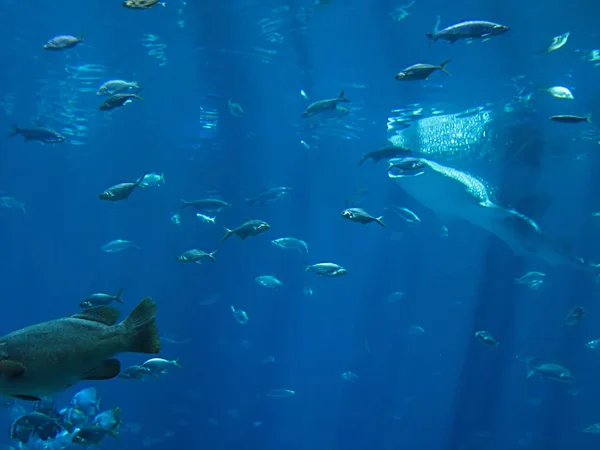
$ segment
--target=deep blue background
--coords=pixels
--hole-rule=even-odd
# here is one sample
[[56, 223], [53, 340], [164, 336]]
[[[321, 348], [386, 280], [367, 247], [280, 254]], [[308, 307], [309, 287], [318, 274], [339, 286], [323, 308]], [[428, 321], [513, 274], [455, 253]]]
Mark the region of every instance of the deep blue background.
[[[104, 115], [97, 109], [102, 100], [91, 93], [77, 93], [77, 114], [88, 119], [84, 145], [43, 146], [16, 138], [0, 140], [0, 191], [25, 201], [28, 212], [0, 209], [0, 330], [7, 331], [74, 312], [80, 300], [90, 293], [124, 291], [127, 312], [145, 295], [158, 301], [160, 333], [193, 340], [187, 344], [163, 344], [165, 358], [180, 357], [183, 369], [144, 383], [116, 380], [95, 383], [106, 407], [121, 405], [125, 422], [142, 424], [140, 433], [102, 444], [110, 448], [142, 448], [144, 438], [170, 438], [154, 445], [165, 448], [262, 449], [347, 449], [596, 448], [596, 439], [577, 430], [598, 421], [598, 356], [583, 344], [599, 337], [597, 291], [590, 275], [515, 257], [500, 241], [466, 224], [449, 224], [449, 238], [441, 239], [438, 219], [405, 196], [385, 175], [385, 164], [355, 167], [360, 155], [385, 143], [389, 111], [412, 103], [452, 105], [452, 110], [508, 101], [510, 78], [523, 73], [533, 84], [572, 86], [576, 99], [556, 111], [554, 100], [539, 96], [537, 129], [552, 143], [559, 138], [566, 148], [561, 159], [543, 159], [527, 169], [495, 163], [482, 169], [502, 193], [515, 179], [552, 196], [553, 202], [540, 224], [554, 234], [573, 237], [575, 249], [593, 258], [598, 236], [591, 214], [599, 205], [597, 145], [575, 139], [579, 134], [546, 124], [548, 114], [584, 114], [597, 108], [597, 69], [580, 57], [598, 45], [597, 6], [589, 1], [562, 3], [459, 0], [454, 2], [417, 0], [404, 21], [394, 22], [389, 14], [401, 4], [389, 1], [340, 0], [319, 8], [304, 26], [297, 14], [311, 8], [308, 1], [287, 3], [290, 12], [273, 13], [281, 2], [189, 1], [180, 15], [177, 0], [148, 11], [129, 11], [113, 0], [2, 2], [0, 8], [1, 55], [0, 98], [13, 93], [14, 113], [0, 112], [1, 127], [37, 120], [61, 130], [68, 123], [57, 110], [81, 84], [67, 78], [66, 65], [103, 64], [108, 70], [103, 77], [139, 80], [144, 100]], [[299, 94], [303, 88], [313, 100], [335, 96], [343, 85], [356, 110], [347, 119], [363, 128], [355, 141], [324, 133], [319, 141], [304, 129], [300, 115], [308, 103]], [[405, 228], [403, 241], [391, 240], [391, 230], [353, 224], [338, 217], [354, 188], [369, 188], [364, 206], [376, 215], [391, 204], [411, 207], [425, 222], [417, 229]], [[425, 37], [439, 14], [444, 26], [465, 19], [485, 19], [509, 25], [510, 32], [487, 43], [428, 44]], [[303, 258], [274, 248], [269, 240], [290, 235], [309, 242], [309, 262], [334, 261], [349, 269], [345, 278], [321, 279], [303, 272]], [[218, 216], [216, 227], [200, 223], [186, 210], [181, 228], [168, 220], [182, 199], [201, 198], [210, 190], [234, 205]], [[569, 366], [577, 380], [572, 386], [525, 378], [524, 366], [515, 357], [527, 353]], [[434, 74], [443, 89], [427, 89], [419, 84], [395, 82], [394, 73], [419, 60], [438, 63], [450, 57], [452, 78]], [[112, 204], [99, 201], [97, 195], [112, 184], [133, 180], [146, 171], [165, 172], [166, 186], [134, 192], [128, 201]], [[268, 234], [243, 242], [233, 238], [219, 246], [223, 226], [234, 227], [250, 217], [270, 222]], [[249, 208], [243, 199], [277, 185], [292, 186], [293, 192], [281, 202]], [[86, 33], [86, 43], [66, 52], [45, 52], [41, 47], [53, 35]], [[174, 257], [193, 246], [210, 252], [218, 247], [217, 264], [182, 265]], [[514, 279], [531, 269], [548, 273], [543, 290], [532, 292], [514, 284]], [[275, 45], [259, 34], [258, 20], [274, 16], [285, 42]], [[566, 30], [573, 32], [565, 49], [536, 59], [534, 53]], [[156, 34], [166, 46], [164, 68], [142, 43], [144, 33]], [[117, 238], [134, 240], [142, 249], [113, 254], [101, 252], [100, 245]], [[571, 306], [584, 304], [588, 316], [578, 329], [560, 327]], [[279, 292], [268, 291], [253, 282], [257, 275], [276, 274], [287, 286]], [[200, 107], [216, 110], [220, 117], [214, 134], [200, 128]], [[472, 337], [478, 329], [487, 329], [502, 343], [498, 349], [485, 348]], [[266, 399], [263, 394], [273, 388], [294, 389], [297, 395], [288, 399]], [[242, 103], [247, 115], [241, 120], [228, 115], [227, 99]], [[247, 311], [251, 321], [244, 327], [233, 320], [230, 304]], [[385, 300], [394, 291], [407, 292], [405, 301], [391, 305]], [[275, 50], [270, 63], [261, 62], [255, 48]], [[356, 384], [344, 383], [339, 374], [351, 370], [360, 377]], [[410, 325], [421, 325], [427, 332], [415, 337], [406, 333]], [[143, 355], [123, 355], [124, 365], [142, 362]], [[220, 300], [212, 306], [198, 304], [215, 294]], [[302, 295], [305, 285], [316, 291], [312, 298]], [[266, 355], [275, 355], [274, 364], [261, 364]], [[74, 391], [58, 396], [65, 403]]]

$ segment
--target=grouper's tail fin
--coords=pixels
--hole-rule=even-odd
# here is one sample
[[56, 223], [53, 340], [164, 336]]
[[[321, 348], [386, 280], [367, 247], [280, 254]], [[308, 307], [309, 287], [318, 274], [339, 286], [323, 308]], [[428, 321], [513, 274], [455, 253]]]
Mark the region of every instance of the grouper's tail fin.
[[160, 350], [160, 342], [155, 319], [157, 308], [157, 304], [150, 298], [148, 297], [141, 301], [126, 319], [122, 322], [129, 340], [129, 347], [128, 351], [138, 353], [157, 354]]

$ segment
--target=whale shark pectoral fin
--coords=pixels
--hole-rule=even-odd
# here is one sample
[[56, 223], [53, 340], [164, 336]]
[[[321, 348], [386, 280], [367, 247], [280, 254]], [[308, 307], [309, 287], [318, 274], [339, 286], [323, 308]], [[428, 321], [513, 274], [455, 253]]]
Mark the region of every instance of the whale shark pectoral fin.
[[542, 219], [554, 201], [550, 195], [542, 194], [538, 194], [540, 195], [524, 196], [517, 198], [512, 206], [514, 206], [516, 210], [521, 211], [536, 220]]

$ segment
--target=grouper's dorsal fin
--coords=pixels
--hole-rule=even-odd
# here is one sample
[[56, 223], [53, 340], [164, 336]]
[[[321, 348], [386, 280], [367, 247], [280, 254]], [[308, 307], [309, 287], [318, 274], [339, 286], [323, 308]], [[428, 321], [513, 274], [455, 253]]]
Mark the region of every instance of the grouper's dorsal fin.
[[103, 306], [98, 306], [87, 309], [69, 317], [79, 319], [92, 321], [101, 323], [107, 325], [111, 326], [115, 324], [118, 320], [120, 315], [120, 311], [115, 308], [108, 306], [101, 305]]

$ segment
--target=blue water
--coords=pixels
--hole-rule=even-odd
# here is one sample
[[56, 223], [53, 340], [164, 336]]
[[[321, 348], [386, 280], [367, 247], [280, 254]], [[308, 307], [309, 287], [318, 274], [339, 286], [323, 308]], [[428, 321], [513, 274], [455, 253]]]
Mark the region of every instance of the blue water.
[[[546, 120], [549, 115], [598, 113], [597, 69], [582, 58], [600, 44], [597, 28], [598, 8], [590, 2], [548, 3], [417, 0], [399, 22], [391, 16], [402, 2], [339, 0], [314, 8], [309, 1], [167, 1], [168, 5], [145, 11], [125, 10], [118, 1], [61, 2], [0, 0], [3, 69], [0, 73], [0, 125], [8, 131], [13, 122], [23, 127], [36, 120], [68, 135], [65, 144], [24, 143], [20, 136], [0, 140], [0, 194], [24, 200], [27, 212], [0, 208], [0, 297], [4, 300], [0, 328], [5, 332], [77, 312], [79, 302], [92, 292], [124, 293], [123, 317], [145, 296], [157, 301], [159, 333], [187, 343], [163, 343], [160, 357], [180, 360], [183, 370], [173, 368], [158, 380], [84, 382], [55, 397], [64, 405], [78, 389], [95, 385], [106, 407], [121, 406], [125, 424], [140, 424], [140, 431], [123, 430], [119, 440], [105, 439], [103, 448], [321, 449], [595, 449], [596, 436], [578, 431], [597, 421], [599, 356], [584, 343], [598, 338], [597, 288], [590, 273], [514, 255], [499, 239], [466, 223], [444, 223], [387, 179], [385, 162], [355, 166], [361, 154], [387, 144], [386, 122], [394, 110], [413, 104], [455, 112], [490, 103], [502, 106], [512, 97], [509, 79], [524, 73], [537, 97], [532, 127], [559, 156], [541, 151], [516, 161], [497, 154], [488, 159], [454, 158], [450, 164], [486, 177], [498, 192], [540, 192], [552, 198], [547, 213], [535, 219], [554, 235], [572, 237], [575, 251], [592, 261], [599, 254], [597, 224], [592, 217], [599, 196], [597, 143], [581, 139], [581, 129], [558, 127]], [[363, 226], [343, 220], [339, 214], [356, 188], [369, 190], [360, 205], [377, 216], [392, 204], [409, 207], [424, 220], [420, 228]], [[464, 19], [483, 19], [510, 25], [510, 32], [486, 42], [428, 43], [424, 33], [431, 31], [439, 15], [443, 27]], [[351, 101], [349, 119], [307, 130], [300, 115], [312, 100], [335, 97], [342, 87]], [[140, 81], [143, 100], [105, 114], [97, 109], [104, 99], [94, 94], [100, 84], [113, 77]], [[211, 192], [233, 205], [217, 215], [217, 225], [202, 224], [189, 209], [182, 212], [180, 227], [170, 220], [182, 199], [195, 200]], [[134, 191], [128, 200], [116, 203], [101, 202], [97, 195], [109, 187], [153, 171], [165, 174], [165, 186]], [[567, 366], [576, 377], [573, 385], [526, 376], [518, 355], [532, 355]], [[398, 83], [393, 76], [404, 67], [422, 60], [435, 65], [451, 57], [451, 77], [435, 72], [430, 83]], [[234, 228], [247, 219], [265, 219], [272, 227], [266, 234], [242, 242], [235, 237], [220, 243], [225, 227]], [[45, 52], [41, 46], [54, 35], [86, 32], [85, 43], [63, 52]], [[303, 271], [306, 264], [332, 260], [348, 269], [346, 277], [324, 279]], [[245, 200], [272, 186], [290, 186], [294, 190], [281, 201], [249, 207]], [[174, 257], [193, 247], [217, 252], [217, 263], [181, 264]], [[308, 242], [308, 258], [275, 248], [269, 241], [289, 235]], [[532, 292], [513, 280], [531, 270], [547, 273], [543, 289]], [[537, 94], [536, 86], [570, 86], [576, 100], [557, 100]], [[565, 48], [539, 58], [534, 55], [557, 35], [568, 31], [572, 34]], [[576, 304], [586, 307], [586, 319], [576, 328], [562, 328], [564, 317]], [[130, 239], [141, 247], [117, 253], [102, 253], [101, 246], [114, 239]], [[260, 275], [276, 275], [286, 286], [277, 292], [266, 289], [253, 280]], [[492, 350], [472, 337], [481, 328], [491, 331], [501, 346]], [[280, 400], [264, 396], [271, 389], [294, 389], [294, 396]], [[277, 36], [261, 34], [260, 19], [274, 19]], [[244, 106], [244, 118], [234, 118], [226, 107], [229, 99]], [[247, 311], [250, 321], [244, 326], [235, 321], [229, 306]], [[146, 355], [121, 354], [122, 366], [142, 363]], [[498, 149], [507, 141], [506, 128], [498, 126], [493, 135]], [[400, 303], [386, 301], [395, 290], [406, 294]], [[199, 120], [204, 110], [218, 118], [211, 124]], [[340, 378], [348, 370], [359, 376], [354, 384]], [[416, 324], [426, 331], [418, 336], [406, 331]], [[74, 122], [82, 126], [79, 136], [71, 134]], [[448, 237], [441, 237], [440, 225], [448, 225]], [[6, 433], [0, 443], [15, 446]], [[11, 425], [6, 413], [1, 429]], [[509, 118], [515, 126], [526, 120]]]

